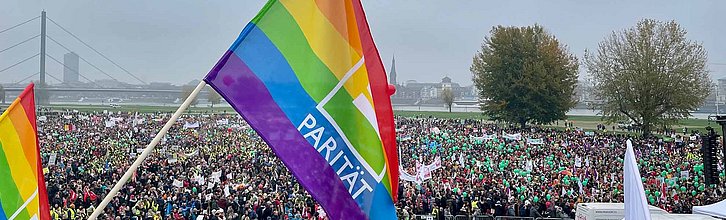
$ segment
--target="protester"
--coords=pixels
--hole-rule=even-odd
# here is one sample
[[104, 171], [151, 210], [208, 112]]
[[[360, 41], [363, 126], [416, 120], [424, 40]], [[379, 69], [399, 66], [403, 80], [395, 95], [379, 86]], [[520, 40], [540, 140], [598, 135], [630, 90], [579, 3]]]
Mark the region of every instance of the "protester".
[[[622, 202], [622, 158], [626, 136], [610, 134], [606, 132], [588, 133], [573, 128], [565, 131], [535, 128], [524, 130], [499, 126], [473, 120], [397, 117], [397, 127], [402, 170], [418, 177], [418, 167], [440, 161], [440, 166], [420, 181], [401, 181], [397, 205], [401, 218], [414, 219], [414, 215], [432, 215], [442, 218], [447, 215], [465, 215], [478, 214], [561, 217], [572, 216], [578, 202]], [[106, 208], [100, 219], [327, 219], [325, 212], [305, 191], [271, 150], [237, 114], [196, 114], [183, 116], [175, 125]], [[38, 130], [52, 218], [57, 219], [86, 219], [170, 117], [169, 113], [139, 113], [107, 112], [87, 113], [72, 111], [57, 112], [39, 111]], [[724, 199], [725, 188], [704, 186], [698, 136], [677, 136], [672, 143], [653, 139], [634, 139], [647, 196], [651, 204], [676, 213], [688, 213], [694, 205], [709, 204]]]

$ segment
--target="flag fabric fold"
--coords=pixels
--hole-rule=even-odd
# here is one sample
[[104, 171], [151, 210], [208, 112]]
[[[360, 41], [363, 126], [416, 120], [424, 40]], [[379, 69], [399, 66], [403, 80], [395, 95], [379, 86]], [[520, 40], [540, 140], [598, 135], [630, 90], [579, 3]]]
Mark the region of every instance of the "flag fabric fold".
[[0, 219], [39, 219], [43, 220], [50, 219], [49, 208], [38, 143], [35, 107], [33, 90], [34, 85], [30, 84], [0, 117]]
[[650, 220], [651, 218], [641, 178], [637, 164], [632, 144], [629, 139], [627, 142], [627, 147], [625, 155], [624, 170], [624, 192], [625, 220]]
[[245, 28], [237, 39], [204, 79], [212, 87], [234, 108], [267, 143], [297, 179], [322, 206], [331, 219], [396, 219], [394, 203], [397, 195], [399, 173], [393, 116], [389, 95], [396, 89], [390, 87], [359, 0], [331, 1], [299, 0], [271, 0]]

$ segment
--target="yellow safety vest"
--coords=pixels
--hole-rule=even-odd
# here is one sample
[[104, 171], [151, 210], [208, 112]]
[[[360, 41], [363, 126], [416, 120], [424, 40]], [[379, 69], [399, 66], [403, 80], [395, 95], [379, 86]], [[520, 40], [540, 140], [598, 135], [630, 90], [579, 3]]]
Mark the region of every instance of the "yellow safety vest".
[[51, 209], [50, 212], [52, 218], [55, 219], [60, 219], [59, 216], [59, 214], [57, 213], [55, 209]]
[[74, 220], [75, 218], [75, 210], [74, 210], [70, 208], [67, 209], [67, 210], [70, 214], [70, 219]]

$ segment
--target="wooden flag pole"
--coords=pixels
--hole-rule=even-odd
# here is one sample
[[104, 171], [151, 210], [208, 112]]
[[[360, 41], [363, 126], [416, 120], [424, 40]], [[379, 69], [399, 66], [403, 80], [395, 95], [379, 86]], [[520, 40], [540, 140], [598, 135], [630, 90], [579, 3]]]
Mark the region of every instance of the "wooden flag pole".
[[131, 177], [145, 159], [153, 150], [163, 137], [174, 124], [181, 115], [189, 106], [201, 90], [206, 86], [206, 82], [202, 80], [185, 100], [151, 142], [147, 146], [125, 173], [106, 196], [100, 204], [88, 218], [90, 220], [95, 220], [100, 215], [111, 200]]

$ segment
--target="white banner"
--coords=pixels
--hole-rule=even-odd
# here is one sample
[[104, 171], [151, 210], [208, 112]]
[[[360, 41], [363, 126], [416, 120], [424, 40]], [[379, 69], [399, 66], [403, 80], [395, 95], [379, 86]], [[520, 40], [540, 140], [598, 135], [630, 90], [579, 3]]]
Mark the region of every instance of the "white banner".
[[527, 141], [528, 144], [536, 145], [540, 145], [544, 144], [544, 140], [541, 138], [536, 139], [530, 138], [528, 138]]
[[212, 180], [212, 182], [218, 182], [222, 181], [220, 179], [222, 175], [222, 171], [216, 171], [218, 172], [213, 172], [210, 177]]
[[199, 150], [198, 149], [193, 152], [191, 153], [184, 153], [185, 157], [189, 157], [194, 156], [198, 154]]
[[192, 122], [194, 123], [187, 121], [184, 126], [185, 129], [193, 128], [197, 128], [201, 126], [200, 125], [198, 121]]
[[416, 182], [416, 178], [412, 175], [407, 173], [400, 165], [399, 168], [399, 174], [400, 172], [399, 178], [402, 180], [412, 182]]
[[52, 153], [50, 156], [48, 164], [49, 166], [54, 165], [56, 165], [57, 153]]
[[506, 139], [513, 140], [521, 140], [522, 136], [521, 133], [512, 134], [508, 134], [504, 133], [503, 137]]
[[183, 182], [175, 179], [176, 180], [174, 180], [172, 185], [176, 187], [181, 187], [179, 188], [183, 187]]
[[115, 121], [114, 121], [108, 120], [110, 121], [105, 121], [105, 127], [107, 128], [114, 127], [116, 125]]
[[420, 184], [424, 181], [431, 178], [431, 172], [437, 169], [442, 167], [440, 157], [436, 157], [433, 163], [426, 165], [421, 165], [418, 161], [416, 166], [417, 168], [417, 172], [415, 176], [410, 174], [406, 173], [402, 166], [399, 166], [399, 178], [406, 181], [413, 182]]
[[575, 166], [579, 168], [582, 167], [582, 159], [578, 156], [576, 156], [575, 159]]

